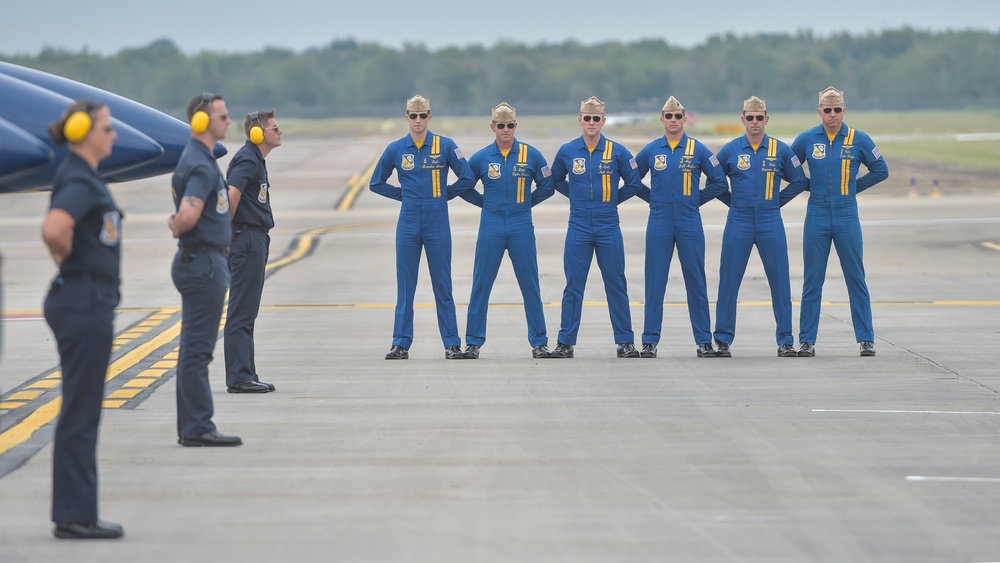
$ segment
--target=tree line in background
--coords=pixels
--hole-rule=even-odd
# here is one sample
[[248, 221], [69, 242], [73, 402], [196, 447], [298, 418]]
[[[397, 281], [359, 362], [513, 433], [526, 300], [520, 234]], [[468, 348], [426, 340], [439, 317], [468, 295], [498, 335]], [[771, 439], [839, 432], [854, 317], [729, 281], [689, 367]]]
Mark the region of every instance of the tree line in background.
[[490, 47], [473, 45], [430, 50], [417, 43], [398, 49], [346, 39], [301, 52], [272, 47], [249, 53], [203, 53], [187, 56], [169, 39], [160, 39], [144, 47], [125, 49], [111, 56], [46, 48], [37, 55], [4, 57], [9, 62], [50, 72], [100, 87], [180, 117], [187, 99], [205, 90], [224, 94], [231, 109], [277, 107], [282, 116], [307, 118], [400, 115], [406, 98], [418, 92], [430, 98], [437, 115], [481, 115], [504, 99], [522, 111], [538, 114], [576, 113], [580, 100], [595, 94], [607, 103], [608, 112], [656, 112], [667, 96], [674, 95], [691, 109], [703, 112], [740, 112], [742, 100], [753, 94], [765, 98], [771, 111], [808, 110], [816, 106], [817, 92], [831, 84], [845, 91], [847, 104], [853, 109], [991, 108], [1000, 105], [1000, 32], [970, 31], [929, 32], [903, 28], [861, 35], [839, 34], [819, 38], [810, 32], [792, 34], [720, 35], [690, 49], [671, 46], [665, 39], [585, 45], [575, 41], [532, 45], [502, 42]]

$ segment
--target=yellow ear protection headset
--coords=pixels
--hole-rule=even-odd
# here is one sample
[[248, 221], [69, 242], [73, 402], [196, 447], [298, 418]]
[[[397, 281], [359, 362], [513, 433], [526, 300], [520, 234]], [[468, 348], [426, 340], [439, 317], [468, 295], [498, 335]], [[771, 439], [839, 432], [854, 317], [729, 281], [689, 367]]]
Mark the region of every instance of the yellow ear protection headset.
[[[199, 104], [195, 106], [195, 110], [191, 118], [191, 128], [194, 133], [199, 134], [203, 133], [209, 128], [210, 119], [211, 103], [215, 95], [208, 92], [203, 92]], [[206, 107], [208, 111], [200, 108]]]
[[101, 107], [100, 103], [93, 101], [87, 101], [83, 109], [72, 113], [66, 120], [63, 126], [63, 134], [67, 141], [74, 144], [81, 142], [88, 135], [92, 128], [93, 120], [91, 114], [96, 110]]
[[262, 143], [264, 139], [264, 131], [262, 125], [263, 125], [260, 119], [259, 112], [253, 112], [249, 114], [249, 123], [252, 124], [257, 121], [258, 125], [253, 125], [249, 128], [248, 137], [253, 144], [258, 145]]

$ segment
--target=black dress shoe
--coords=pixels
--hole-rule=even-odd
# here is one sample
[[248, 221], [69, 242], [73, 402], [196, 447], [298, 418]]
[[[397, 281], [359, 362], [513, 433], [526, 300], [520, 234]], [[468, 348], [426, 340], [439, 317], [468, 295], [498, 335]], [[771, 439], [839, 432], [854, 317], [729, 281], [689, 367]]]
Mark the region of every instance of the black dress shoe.
[[730, 358], [732, 357], [730, 345], [716, 340], [716, 352], [715, 357]]
[[179, 444], [186, 447], [225, 447], [238, 446], [242, 444], [242, 440], [239, 436], [224, 434], [216, 430], [197, 436], [186, 436], [178, 439]]
[[800, 343], [800, 348], [796, 355], [799, 357], [815, 357], [815, 349], [813, 343], [805, 342]]
[[574, 349], [573, 345], [564, 344], [560, 342], [551, 353], [549, 357], [557, 359], [565, 359], [574, 357]]
[[617, 357], [622, 358], [639, 358], [640, 354], [632, 342], [628, 343], [621, 343], [617, 345]]
[[864, 357], [869, 356], [874, 356], [876, 355], [873, 341], [865, 341], [860, 343], [860, 356]]
[[778, 348], [777, 353], [778, 357], [797, 357], [797, 354], [792, 344], [781, 344]]
[[464, 359], [465, 356], [461, 349], [458, 345], [448, 346], [445, 350], [445, 359], [449, 360], [460, 359]]
[[398, 345], [393, 345], [390, 350], [385, 357], [386, 360], [403, 360], [408, 359], [408, 349], [402, 347]]
[[462, 356], [466, 359], [479, 359], [480, 346], [468, 344], [465, 349]]
[[706, 343], [704, 344], [698, 344], [696, 351], [697, 357], [716, 357], [717, 354], [711, 343]]
[[639, 357], [644, 358], [656, 358], [657, 354], [657, 349], [656, 345], [652, 344], [643, 344], [639, 353]]
[[87, 524], [69, 523], [57, 523], [53, 533], [55, 537], [63, 539], [113, 539], [122, 537], [124, 533], [122, 526], [116, 523], [97, 520], [96, 522]]
[[552, 358], [551, 353], [546, 344], [532, 347], [532, 357], [536, 359], [541, 359]]
[[268, 387], [269, 392], [272, 392], [276, 390], [275, 386], [273, 384], [259, 381], [260, 380], [255, 377], [255, 381], [264, 385]]
[[227, 392], [230, 393], [268, 393], [270, 390], [268, 386], [262, 383], [251, 380], [243, 381], [228, 387]]

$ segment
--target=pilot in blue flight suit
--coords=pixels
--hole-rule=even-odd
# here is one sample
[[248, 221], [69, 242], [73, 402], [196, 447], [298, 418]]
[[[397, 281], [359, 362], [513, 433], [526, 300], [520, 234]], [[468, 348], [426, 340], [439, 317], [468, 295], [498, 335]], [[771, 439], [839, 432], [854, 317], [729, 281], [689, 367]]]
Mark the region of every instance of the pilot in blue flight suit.
[[212, 153], [215, 143], [224, 138], [231, 121], [223, 97], [206, 92], [191, 99], [187, 106], [187, 113], [192, 129], [192, 139], [182, 152], [172, 179], [173, 196], [177, 212], [169, 217], [168, 224], [174, 237], [179, 239], [179, 247], [172, 264], [171, 277], [182, 298], [182, 323], [177, 371], [177, 421], [178, 443], [187, 447], [212, 446], [236, 446], [242, 444], [240, 437], [219, 432], [212, 420], [214, 408], [209, 379], [209, 370], [230, 277], [228, 261], [229, 246], [232, 236], [228, 191], [221, 171]]
[[97, 443], [105, 381], [112, 348], [114, 311], [120, 299], [119, 282], [121, 251], [121, 213], [97, 169], [100, 161], [110, 155], [116, 137], [110, 111], [105, 105], [95, 101], [84, 100], [73, 103], [48, 129], [56, 145], [71, 143], [68, 154], [56, 173], [48, 212], [43, 223], [42, 237], [59, 270], [45, 298], [44, 315], [56, 339], [62, 371], [62, 400], [53, 440], [53, 480], [52, 519], [55, 524], [54, 535], [59, 538], [117, 538], [124, 534], [120, 524], [98, 520]]
[[[799, 357], [814, 357], [819, 322], [823, 286], [832, 242], [836, 247], [848, 290], [853, 325], [861, 356], [875, 356], [871, 302], [866, 282], [863, 261], [863, 237], [858, 213], [857, 194], [888, 178], [889, 172], [885, 161], [872, 139], [865, 133], [845, 125], [843, 120], [846, 109], [842, 92], [831, 86], [820, 92], [818, 112], [823, 124], [799, 134], [790, 147], [800, 160], [809, 164], [809, 197], [803, 235], [804, 280], [800, 313]], [[868, 171], [865, 175], [857, 177], [862, 163]]]
[[[495, 142], [474, 154], [468, 161], [475, 177], [483, 183], [483, 194], [473, 189], [460, 196], [483, 209], [476, 248], [472, 287], [467, 323], [465, 359], [478, 359], [480, 348], [486, 340], [487, 311], [489, 299], [504, 253], [508, 252], [522, 295], [528, 328], [528, 338], [533, 358], [548, 358], [550, 354], [539, 285], [536, 243], [531, 208], [554, 194], [550, 169], [539, 151], [515, 138], [516, 109], [504, 101], [492, 110], [491, 128], [496, 136]], [[531, 190], [533, 181], [537, 189]]]
[[643, 186], [637, 170], [636, 160], [624, 146], [613, 142], [602, 135], [605, 104], [595, 96], [581, 102], [579, 121], [583, 132], [582, 136], [561, 146], [552, 164], [554, 188], [570, 199], [570, 213], [564, 252], [564, 268], [567, 282], [562, 301], [562, 316], [557, 345], [551, 354], [551, 358], [572, 358], [580, 325], [585, 287], [594, 253], [603, 277], [618, 357], [639, 358], [639, 353], [635, 348], [625, 274], [625, 252], [617, 205], [639, 193]]
[[[638, 196], [650, 204], [650, 212], [646, 232], [645, 288], [645, 321], [640, 357], [656, 358], [662, 323], [664, 298], [673, 252], [676, 245], [685, 283], [688, 309], [698, 357], [714, 357], [705, 267], [705, 237], [699, 206], [714, 199], [729, 188], [719, 163], [704, 144], [686, 135], [684, 128], [687, 118], [683, 105], [671, 95], [661, 110], [661, 119], [666, 134], [647, 145], [636, 156], [640, 177], [650, 173], [650, 188], [644, 188]], [[706, 178], [706, 188], [699, 189], [702, 173]]]
[[[425, 249], [435, 298], [439, 330], [445, 349], [445, 359], [464, 359], [452, 291], [451, 263], [452, 243], [447, 201], [475, 187], [475, 178], [461, 151], [451, 139], [429, 132], [427, 126], [432, 117], [429, 100], [420, 94], [407, 100], [406, 111], [410, 134], [388, 145], [376, 165], [369, 186], [371, 191], [401, 202], [396, 234], [397, 299], [395, 311], [392, 345], [384, 359], [391, 360], [407, 359], [413, 337], [413, 309], [421, 252]], [[449, 168], [457, 175], [457, 181], [451, 185], [447, 184]], [[400, 186], [387, 183], [394, 170]]]
[[[730, 182], [730, 190], [723, 193], [719, 198], [730, 207], [723, 236], [720, 270], [720, 277], [714, 337], [717, 345], [716, 357], [731, 357], [730, 347], [735, 337], [737, 297], [753, 245], [757, 247], [770, 288], [779, 357], [796, 357], [791, 318], [791, 298], [787, 241], [780, 208], [808, 187], [808, 183], [799, 160], [786, 144], [765, 134], [764, 130], [768, 121], [765, 100], [752, 96], [744, 102], [742, 120], [747, 134], [725, 144], [715, 155]], [[783, 179], [788, 186], [778, 191]]]
[[243, 126], [248, 139], [230, 161], [226, 175], [232, 220], [232, 240], [229, 258], [231, 280], [226, 324], [224, 330], [224, 345], [227, 391], [231, 393], [264, 393], [276, 390], [273, 384], [260, 382], [256, 369], [254, 347], [254, 328], [259, 309], [269, 251], [269, 231], [274, 225], [270, 199], [270, 187], [265, 160], [270, 151], [281, 144], [281, 131], [276, 122], [275, 111], [255, 111], [245, 116]]

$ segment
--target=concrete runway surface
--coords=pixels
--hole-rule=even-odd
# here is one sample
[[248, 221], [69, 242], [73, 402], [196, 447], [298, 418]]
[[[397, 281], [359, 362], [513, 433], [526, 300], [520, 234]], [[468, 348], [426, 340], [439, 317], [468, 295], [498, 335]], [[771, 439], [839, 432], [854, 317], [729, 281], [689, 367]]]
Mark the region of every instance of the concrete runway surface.
[[[968, 562], [1000, 559], [1000, 369], [1000, 187], [993, 180], [939, 185], [940, 198], [912, 188], [908, 169], [887, 156], [893, 177], [861, 196], [868, 281], [873, 299], [877, 357], [860, 358], [851, 327], [846, 290], [837, 260], [831, 256], [816, 358], [777, 358], [767, 283], [755, 252], [743, 283], [733, 359], [696, 359], [679, 264], [674, 257], [658, 359], [617, 360], [599, 269], [592, 266], [575, 360], [531, 360], [521, 297], [507, 260], [492, 293], [488, 338], [479, 361], [444, 361], [425, 261], [417, 294], [415, 338], [409, 361], [387, 362], [395, 296], [394, 233], [399, 204], [362, 189], [350, 211], [335, 210], [348, 188], [379, 154], [390, 138], [286, 139], [268, 158], [276, 222], [256, 341], [258, 370], [278, 391], [263, 395], [226, 394], [221, 342], [211, 368], [218, 427], [245, 439], [242, 448], [182, 448], [176, 444], [174, 364], [181, 301], [168, 276], [174, 246], [165, 221], [172, 209], [167, 176], [111, 187], [124, 212], [123, 296], [99, 442], [100, 517], [124, 524], [127, 537], [117, 542], [56, 541], [50, 533], [51, 434], [59, 397], [58, 356], [39, 309], [54, 266], [38, 239], [48, 193], [3, 196], [0, 208], [0, 245], [3, 255], [3, 349], [0, 382], [0, 562], [254, 561], [575, 561], [933, 561]], [[561, 259], [569, 204], [558, 194], [535, 209], [541, 284], [551, 347], [555, 345], [564, 279]], [[460, 331], [465, 329], [479, 210], [458, 199], [451, 202], [454, 284]], [[635, 199], [621, 206], [636, 343], [642, 333], [644, 232], [649, 207]], [[789, 241], [796, 332], [802, 278], [801, 237], [806, 198], [802, 195], [783, 209]], [[703, 207], [713, 316], [725, 206], [715, 201]], [[526, 138], [549, 157], [579, 130], [558, 136]], [[492, 139], [481, 134], [454, 137], [468, 157]], [[636, 153], [646, 139], [626, 143]]]

